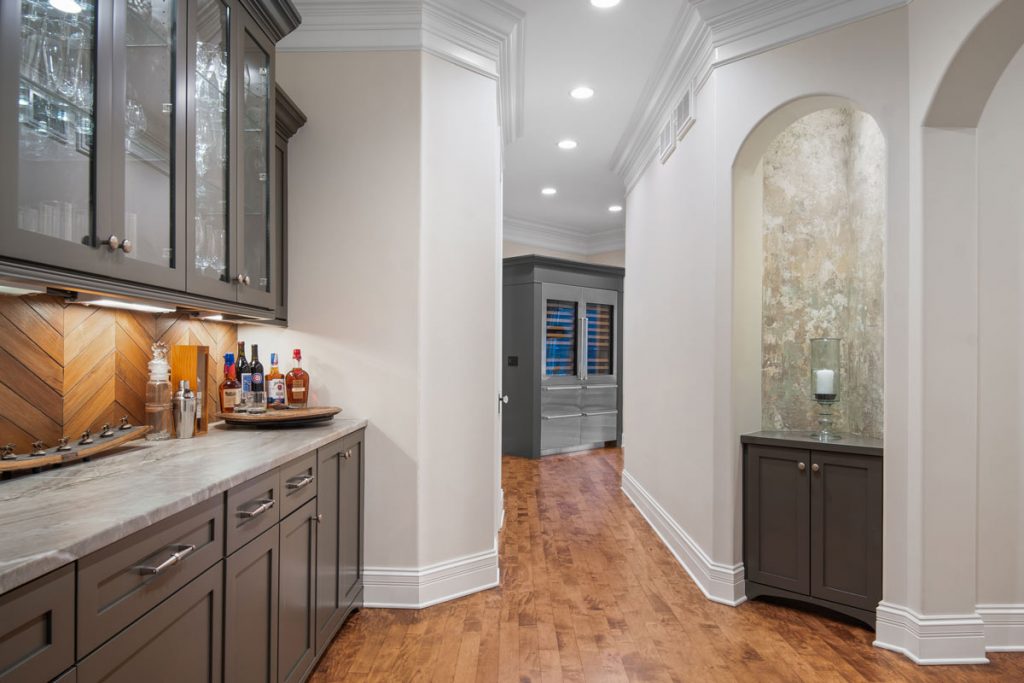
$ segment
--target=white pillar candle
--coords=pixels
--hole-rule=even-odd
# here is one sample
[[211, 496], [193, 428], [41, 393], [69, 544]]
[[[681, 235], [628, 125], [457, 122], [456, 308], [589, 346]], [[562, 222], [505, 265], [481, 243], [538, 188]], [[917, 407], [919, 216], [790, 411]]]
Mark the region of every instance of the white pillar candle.
[[834, 378], [835, 372], [830, 369], [822, 369], [816, 371], [816, 385], [815, 394], [834, 394]]

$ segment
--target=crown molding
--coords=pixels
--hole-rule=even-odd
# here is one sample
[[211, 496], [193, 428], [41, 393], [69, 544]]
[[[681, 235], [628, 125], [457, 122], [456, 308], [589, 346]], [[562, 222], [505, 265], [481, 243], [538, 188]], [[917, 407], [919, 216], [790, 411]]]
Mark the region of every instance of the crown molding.
[[621, 177], [629, 193], [649, 165], [658, 155], [658, 133], [670, 118], [674, 108], [692, 82], [694, 86], [690, 110], [695, 110], [700, 89], [715, 68], [857, 21], [907, 5], [910, 0], [688, 0], [681, 10], [673, 26], [660, 59], [650, 76], [630, 122], [612, 157], [611, 167]]
[[503, 220], [503, 239], [514, 242], [548, 250], [567, 252], [586, 256], [623, 249], [625, 245], [625, 236], [624, 229], [620, 228], [595, 233], [572, 227], [541, 222], [506, 215]]
[[[680, 98], [693, 86], [693, 97], [710, 74], [713, 49], [710, 30], [694, 7], [686, 3], [677, 16], [656, 66], [648, 80], [622, 137], [613, 154], [612, 170], [622, 178], [629, 193], [646, 168], [657, 155], [659, 133], [670, 118]], [[692, 112], [696, 106], [694, 99], [690, 104]]]
[[511, 143], [522, 134], [524, 116], [523, 112], [525, 64], [525, 14], [502, 0], [301, 0], [298, 5], [303, 17], [302, 25], [278, 45], [278, 51], [286, 52], [423, 51], [484, 76], [498, 80], [499, 115], [505, 143]]
[[714, 61], [716, 66], [760, 53], [853, 22], [906, 5], [908, 0], [690, 0], [712, 32], [715, 50]]

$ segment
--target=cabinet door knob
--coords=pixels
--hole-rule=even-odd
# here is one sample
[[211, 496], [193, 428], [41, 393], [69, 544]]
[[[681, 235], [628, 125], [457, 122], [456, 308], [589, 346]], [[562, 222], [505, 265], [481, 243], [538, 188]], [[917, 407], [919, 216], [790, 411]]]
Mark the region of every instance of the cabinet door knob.
[[239, 284], [244, 284], [245, 280], [245, 276], [244, 275], [240, 273], [235, 277], [235, 281]]
[[245, 285], [249, 285], [251, 281], [250, 278], [250, 276], [246, 275], [245, 274], [243, 281], [243, 282]]
[[126, 239], [122, 241], [120, 246], [123, 251], [127, 254], [133, 252], [134, 246], [131, 240]]
[[111, 251], [116, 251], [120, 247], [121, 243], [120, 239], [115, 235], [111, 235], [104, 243], [108, 246]]
[[798, 464], [798, 468], [801, 472], [806, 470], [806, 464], [803, 462], [799, 462]]
[[812, 465], [812, 471], [816, 473], [820, 471], [820, 467], [819, 464], [816, 463]]
[[323, 522], [323, 514], [321, 513], [316, 515], [312, 519], [318, 523], [318, 524]]

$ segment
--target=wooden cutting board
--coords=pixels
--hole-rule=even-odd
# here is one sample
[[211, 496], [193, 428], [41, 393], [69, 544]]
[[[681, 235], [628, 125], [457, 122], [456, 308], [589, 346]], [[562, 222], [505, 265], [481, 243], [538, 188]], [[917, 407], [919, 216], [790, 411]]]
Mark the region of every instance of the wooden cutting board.
[[218, 413], [217, 418], [230, 425], [239, 426], [262, 427], [274, 427], [297, 426], [330, 420], [343, 409], [339, 407], [322, 406], [320, 407], [270, 409], [263, 413]]

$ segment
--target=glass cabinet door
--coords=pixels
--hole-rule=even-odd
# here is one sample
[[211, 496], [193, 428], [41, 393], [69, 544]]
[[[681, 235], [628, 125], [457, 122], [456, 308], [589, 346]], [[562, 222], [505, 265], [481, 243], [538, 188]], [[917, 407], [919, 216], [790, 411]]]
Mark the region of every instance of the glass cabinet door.
[[96, 0], [4, 0], [0, 5], [0, 46], [4, 73], [0, 85], [2, 97], [3, 153], [0, 230], [0, 251], [5, 256], [48, 263], [100, 274], [105, 267], [95, 249], [97, 216], [94, 187], [97, 180], [97, 83], [96, 74], [99, 16]]
[[614, 360], [613, 353], [614, 338], [612, 333], [614, 322], [614, 306], [609, 304], [593, 303], [586, 303], [586, 361], [588, 378], [613, 375]]
[[116, 0], [114, 8], [116, 45], [114, 54], [112, 131], [123, 152], [114, 163], [112, 175], [116, 182], [114, 207], [116, 216], [123, 216], [123, 227], [98, 236], [108, 242], [105, 250], [111, 253], [119, 276], [180, 289], [185, 287], [185, 270], [178, 257], [185, 244], [178, 226], [184, 206], [175, 190], [186, 147], [177, 132], [185, 127], [184, 107], [178, 108], [179, 77], [184, 83], [185, 63], [179, 44], [179, 29], [185, 22], [185, 0]]
[[234, 244], [231, 233], [234, 209], [230, 181], [232, 139], [236, 128], [230, 124], [233, 111], [230, 94], [233, 78], [230, 57], [231, 16], [229, 6], [220, 0], [197, 0], [191, 5], [189, 53], [189, 89], [193, 111], [188, 126], [190, 140], [189, 207], [188, 288], [190, 292], [232, 300], [236, 298]]
[[241, 92], [241, 128], [239, 141], [240, 191], [239, 205], [242, 209], [238, 217], [238, 248], [239, 272], [242, 276], [238, 298], [240, 302], [275, 308], [275, 272], [272, 258], [276, 255], [274, 222], [272, 216], [271, 168], [273, 163], [274, 99], [272, 64], [273, 47], [247, 19], [242, 29]]

